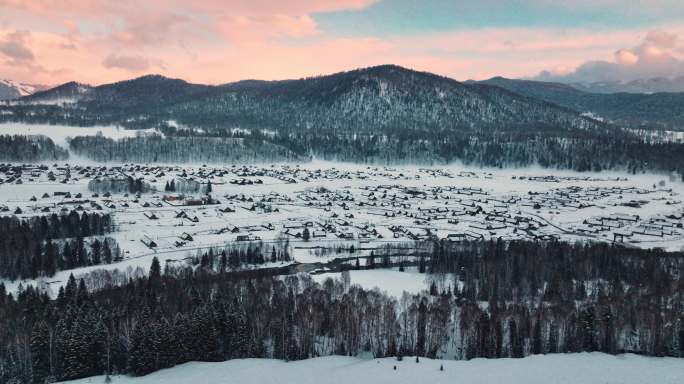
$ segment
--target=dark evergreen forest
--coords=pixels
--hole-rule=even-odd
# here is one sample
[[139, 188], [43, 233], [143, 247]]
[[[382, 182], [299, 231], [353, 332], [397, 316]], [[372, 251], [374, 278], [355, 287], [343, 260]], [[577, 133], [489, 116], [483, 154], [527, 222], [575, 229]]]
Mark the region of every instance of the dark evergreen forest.
[[84, 238], [105, 235], [112, 230], [111, 216], [104, 214], [72, 211], [67, 215], [34, 216], [28, 219], [21, 219], [14, 216], [5, 216], [0, 218], [0, 276], [14, 280], [18, 278], [23, 279], [54, 275], [57, 271], [112, 262], [120, 257], [118, 247], [113, 239], [90, 239], [86, 242]]
[[531, 354], [594, 351], [610, 353], [630, 352], [658, 356], [684, 356], [684, 255], [654, 250], [628, 249], [611, 245], [489, 241], [455, 244], [443, 242], [432, 243], [432, 252], [418, 260], [418, 267], [435, 280], [428, 292], [396, 298], [329, 279], [322, 284], [315, 283], [306, 275], [275, 276], [276, 269], [237, 271], [212, 267], [229, 255], [201, 256], [196, 266], [161, 266], [155, 258], [147, 276], [131, 277], [126, 283], [89, 292], [85, 282], [71, 278], [54, 301], [30, 287], [11, 295], [0, 285], [0, 345], [0, 382], [41, 383], [47, 378], [60, 380], [117, 372], [141, 375], [188, 361], [213, 361], [249, 357], [269, 357], [291, 360], [331, 354], [351, 355], [366, 351], [378, 357], [416, 355], [452, 359], [523, 357]]
[[0, 161], [21, 162], [54, 161], [68, 159], [68, 152], [64, 149], [54, 144], [52, 140], [46, 137], [42, 136], [6, 135], [0, 135]]

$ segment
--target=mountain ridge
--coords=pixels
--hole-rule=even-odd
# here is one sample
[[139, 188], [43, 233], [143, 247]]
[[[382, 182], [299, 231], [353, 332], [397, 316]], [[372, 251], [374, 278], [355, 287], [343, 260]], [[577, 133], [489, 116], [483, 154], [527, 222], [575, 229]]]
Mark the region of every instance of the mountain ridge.
[[593, 93], [659, 93], [679, 93], [684, 92], [684, 76], [680, 76], [674, 78], [656, 77], [652, 78], [638, 79], [624, 82], [612, 81], [584, 83], [570, 83], [568, 84], [580, 90]]
[[49, 88], [49, 87], [44, 85], [30, 84], [4, 79], [0, 79], [0, 101], [4, 100], [8, 100], [15, 99], [33, 94]]
[[649, 94], [643, 93], [593, 93], [580, 90], [569, 84], [528, 80], [509, 79], [502, 77], [495, 77], [487, 80], [472, 82], [500, 87], [519, 94], [543, 100], [566, 107], [581, 113], [590, 113], [618, 125], [633, 128], [652, 128], [676, 130], [684, 130], [684, 93], [670, 92], [662, 92]]
[[[249, 80], [219, 85], [204, 85], [153, 75], [93, 87], [70, 82], [50, 91], [0, 105], [0, 121], [79, 126], [111, 125], [135, 129], [157, 128], [164, 137], [109, 141], [100, 139], [73, 141], [69, 144], [76, 151], [91, 151], [92, 158], [131, 158], [132, 153], [153, 153], [163, 148], [170, 157], [204, 149], [188, 146], [188, 137], [209, 137], [239, 139], [246, 157], [267, 159], [284, 152], [290, 157], [386, 164], [402, 163], [423, 164], [459, 162], [494, 167], [535, 165], [580, 171], [622, 168], [634, 172], [645, 170], [674, 171], [684, 174], [684, 158], [680, 143], [667, 138], [642, 134], [643, 123], [665, 118], [676, 125], [682, 94], [637, 95], [631, 94], [604, 95], [587, 93], [563, 85], [496, 78], [483, 82], [460, 82], [446, 77], [392, 65], [384, 65], [313, 77], [276, 81]], [[664, 100], [664, 105], [649, 106], [652, 96]], [[602, 121], [605, 111], [617, 113]], [[657, 115], [669, 111], [670, 115]]]
[[[19, 99], [17, 103], [29, 109], [31, 105], [50, 104], [62, 104], [61, 108], [78, 108], [81, 119], [78, 125], [88, 125], [92, 121], [123, 123], [130, 119], [130, 114], [143, 115], [146, 122], [153, 121], [157, 124], [173, 119], [188, 125], [215, 126], [220, 123], [237, 126], [262, 126], [269, 129], [310, 126], [320, 128], [344, 129], [351, 127], [382, 130], [392, 125], [414, 129], [480, 127], [499, 123], [503, 125], [528, 124], [566, 125], [578, 128], [598, 125], [570, 109], [501, 88], [480, 84], [466, 84], [447, 77], [389, 64], [306, 78], [273, 81], [247, 80], [219, 85], [194, 84], [160, 75], [147, 75], [124, 81], [92, 87], [73, 82], [64, 84], [47, 91]], [[32, 116], [54, 112], [50, 110], [32, 111]], [[56, 103], [55, 99], [69, 102]], [[249, 104], [261, 106], [253, 109]]]

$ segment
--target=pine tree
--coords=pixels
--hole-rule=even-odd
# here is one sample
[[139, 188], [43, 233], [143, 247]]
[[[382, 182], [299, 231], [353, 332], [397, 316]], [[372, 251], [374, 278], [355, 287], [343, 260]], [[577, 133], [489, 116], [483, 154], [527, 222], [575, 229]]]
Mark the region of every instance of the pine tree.
[[128, 367], [131, 373], [138, 376], [147, 374], [154, 371], [155, 367], [154, 348], [152, 341], [150, 337], [152, 331], [144, 323], [146, 320], [139, 319], [138, 323], [134, 330], [131, 340], [131, 345], [128, 354]]
[[102, 258], [102, 246], [101, 242], [97, 239], [96, 239], [92, 242], [91, 247], [91, 262], [93, 265], [97, 265], [101, 264]]
[[45, 260], [44, 271], [47, 276], [52, 276], [56, 273], [57, 267], [57, 256], [54, 244], [49, 238], [46, 243], [45, 254]]
[[103, 321], [100, 318], [95, 325], [92, 335], [89, 354], [90, 358], [90, 364], [94, 375], [109, 374], [109, 356], [110, 352], [109, 347], [109, 332]]
[[44, 383], [52, 374], [51, 349], [51, 338], [50, 331], [46, 322], [44, 321], [40, 321], [35, 325], [31, 334], [30, 345], [32, 363], [33, 383]]
[[149, 287], [153, 290], [159, 290], [161, 287], [161, 269], [159, 261], [157, 257], [155, 256], [152, 261], [149, 273], [148, 282]]
[[67, 322], [65, 318], [61, 318], [56, 324], [54, 332], [54, 343], [55, 357], [53, 364], [53, 369], [55, 376], [61, 379], [64, 378], [64, 368], [66, 365], [66, 359], [68, 352], [68, 345], [70, 334]]
[[84, 241], [82, 237], [78, 237], [76, 241], [76, 249], [75, 247], [76, 255], [76, 262], [75, 266], [77, 267], [89, 265], [88, 255], [85, 246]]
[[69, 276], [67, 283], [65, 287], [65, 298], [69, 301], [75, 301], [77, 292], [77, 283], [73, 274], [72, 272]]
[[71, 249], [70, 243], [68, 242], [69, 241], [65, 242], [64, 247], [62, 253], [62, 257], [64, 261], [63, 265], [65, 266], [60, 269], [74, 269], [76, 266], [76, 259], [74, 256], [74, 254]]
[[43, 252], [42, 247], [40, 242], [37, 242], [34, 247], [34, 250], [30, 265], [30, 276], [25, 277], [37, 278], [40, 272], [44, 270], [44, 264], [45, 264], [43, 256]]
[[83, 279], [79, 279], [79, 282], [76, 295], [76, 303], [79, 308], [81, 306], [88, 301], [89, 294], [87, 288], [85, 284], [85, 280]]
[[89, 333], [93, 330], [84, 321], [82, 315], [79, 311], [79, 316], [71, 330], [70, 337], [66, 342], [66, 350], [64, 372], [64, 378], [70, 380], [88, 376], [92, 373], [91, 368], [88, 363], [89, 359], [89, 346], [90, 342]]
[[108, 239], [105, 238], [102, 248], [102, 257], [105, 264], [111, 264], [113, 260], [112, 253]]
[[167, 321], [163, 321], [158, 324], [158, 338], [159, 346], [155, 347], [159, 355], [158, 362], [159, 368], [165, 368], [172, 367], [180, 361], [180, 354], [183, 348], [174, 330], [174, 326]]
[[368, 261], [368, 268], [371, 269], [375, 269], [376, 265], [375, 260], [375, 256], [373, 251], [371, 251]]

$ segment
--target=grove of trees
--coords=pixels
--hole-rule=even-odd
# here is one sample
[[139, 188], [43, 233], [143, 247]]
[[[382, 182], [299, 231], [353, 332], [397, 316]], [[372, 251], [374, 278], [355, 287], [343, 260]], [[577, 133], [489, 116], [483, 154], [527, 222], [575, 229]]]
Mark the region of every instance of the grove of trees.
[[0, 276], [13, 280], [19, 278], [23, 279], [54, 275], [57, 271], [76, 268], [82, 266], [110, 263], [120, 257], [120, 252], [114, 240], [110, 238], [98, 238], [110, 232], [112, 228], [111, 217], [107, 214], [80, 212], [74, 210], [65, 215], [34, 216], [23, 220], [14, 216], [0, 216]]
[[23, 162], [50, 161], [64, 160], [68, 158], [68, 151], [58, 146], [49, 138], [44, 136], [18, 135], [0, 135], [0, 161]]
[[127, 283], [89, 292], [84, 282], [71, 278], [54, 301], [32, 287], [10, 295], [0, 286], [0, 357], [0, 382], [41, 383], [47, 380], [65, 380], [112, 372], [141, 375], [188, 361], [220, 361], [233, 358], [266, 357], [293, 360], [325, 355], [370, 353], [378, 357], [415, 355], [451, 359], [511, 357], [517, 358], [533, 354], [590, 351], [684, 357], [684, 280], [684, 256], [680, 253], [632, 249], [608, 245], [489, 241], [457, 244], [434, 242], [432, 255], [421, 261], [433, 283], [429, 290], [399, 298], [330, 279], [317, 284], [307, 275], [274, 276], [274, 269], [231, 272], [213, 267], [221, 261], [200, 261], [198, 265], [162, 267], [155, 258], [146, 276], [131, 277]]

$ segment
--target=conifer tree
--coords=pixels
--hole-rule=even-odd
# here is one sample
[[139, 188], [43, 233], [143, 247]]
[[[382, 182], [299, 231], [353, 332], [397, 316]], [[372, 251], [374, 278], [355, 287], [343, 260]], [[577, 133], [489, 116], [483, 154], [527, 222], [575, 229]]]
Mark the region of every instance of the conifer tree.
[[35, 325], [31, 334], [30, 345], [32, 363], [33, 383], [43, 383], [52, 375], [51, 346], [51, 338], [50, 331], [46, 322], [44, 321], [40, 321]]
[[155, 291], [161, 289], [161, 269], [159, 261], [157, 257], [154, 257], [150, 268], [148, 280], [148, 284], [151, 289]]

